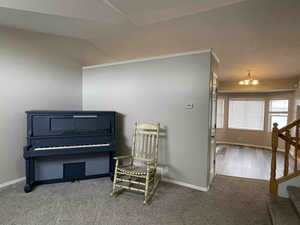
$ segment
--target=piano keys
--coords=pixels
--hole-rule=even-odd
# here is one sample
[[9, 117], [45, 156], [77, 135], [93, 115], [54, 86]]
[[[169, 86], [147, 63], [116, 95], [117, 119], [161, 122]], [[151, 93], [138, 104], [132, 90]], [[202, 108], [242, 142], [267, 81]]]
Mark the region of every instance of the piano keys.
[[25, 146], [23, 155], [26, 161], [26, 184], [24, 188], [24, 192], [30, 192], [34, 186], [38, 184], [60, 182], [108, 176], [113, 176], [113, 156], [116, 150], [116, 112], [88, 111], [27, 111], [27, 145]]
[[108, 143], [104, 144], [97, 144], [87, 145], [83, 145], [67, 146], [62, 146], [46, 147], [41, 147], [35, 148], [32, 150], [36, 151], [45, 150], [49, 150], [66, 149], [83, 148], [100, 147], [106, 146], [110, 146], [110, 144]]

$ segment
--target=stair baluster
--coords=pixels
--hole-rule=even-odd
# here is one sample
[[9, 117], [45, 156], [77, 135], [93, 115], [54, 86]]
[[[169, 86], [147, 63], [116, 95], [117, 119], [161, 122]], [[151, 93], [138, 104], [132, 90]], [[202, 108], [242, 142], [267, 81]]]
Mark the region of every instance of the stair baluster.
[[[287, 176], [289, 172], [289, 161], [290, 147], [291, 145], [289, 141], [286, 141], [285, 143], [285, 147], [284, 162], [284, 176]], [[288, 139], [291, 139], [290, 130], [286, 130], [285, 134]]]
[[278, 144], [278, 124], [276, 123], [273, 124], [272, 137], [272, 153], [271, 170], [270, 188], [270, 192], [273, 193], [277, 193], [277, 186], [278, 186], [276, 182], [276, 160]]
[[298, 159], [299, 143], [299, 124], [297, 124], [296, 129], [296, 144], [294, 154], [294, 158], [295, 156], [294, 161], [294, 172], [298, 171], [297, 170], [298, 164]]
[[[270, 193], [277, 193], [279, 184], [291, 179], [297, 176], [300, 176], [300, 170], [298, 170], [298, 150], [300, 149], [299, 140], [299, 135], [300, 119], [289, 124], [282, 128], [278, 129], [278, 124], [276, 123], [273, 124], [272, 135], [272, 156], [271, 165], [270, 188]], [[276, 164], [277, 158], [278, 142], [279, 138], [285, 142], [284, 165], [283, 177], [276, 178], [276, 169], [277, 165]], [[292, 173], [289, 173], [289, 165], [290, 149], [292, 145], [295, 149], [294, 160], [294, 169]], [[296, 127], [295, 137], [291, 137], [291, 130]]]

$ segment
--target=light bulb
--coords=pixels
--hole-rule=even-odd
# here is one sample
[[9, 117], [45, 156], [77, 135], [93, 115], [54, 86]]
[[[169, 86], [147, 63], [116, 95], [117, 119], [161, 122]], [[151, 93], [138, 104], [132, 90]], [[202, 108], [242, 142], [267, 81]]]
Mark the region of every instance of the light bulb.
[[244, 83], [245, 85], [249, 85], [250, 84], [250, 80], [244, 80]]

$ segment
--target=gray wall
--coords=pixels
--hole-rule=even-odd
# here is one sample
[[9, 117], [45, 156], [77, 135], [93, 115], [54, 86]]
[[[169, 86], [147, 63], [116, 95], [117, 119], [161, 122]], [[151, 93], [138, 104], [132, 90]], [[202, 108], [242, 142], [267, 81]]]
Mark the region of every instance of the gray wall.
[[1, 70], [0, 81], [0, 92], [1, 96], [0, 105], [0, 184], [24, 176], [24, 162], [22, 155], [26, 134], [25, 111], [33, 109], [70, 110], [82, 108], [82, 74], [81, 69], [82, 63], [79, 58], [75, 57], [75, 53], [90, 47], [83, 41], [65, 38], [61, 37], [5, 28], [0, 28], [0, 66]]
[[[208, 183], [208, 142], [209, 86], [211, 54], [209, 53], [198, 54], [139, 62], [123, 64], [87, 69], [83, 69], [83, 109], [88, 110], [114, 110], [120, 113], [119, 123], [119, 155], [129, 150], [131, 143], [132, 128], [135, 121], [142, 122], [149, 122], [153, 123], [160, 122], [165, 133], [161, 140], [161, 162], [164, 166], [164, 172], [166, 177], [172, 179], [203, 187], [207, 187]], [[184, 108], [186, 103], [194, 103], [194, 108], [189, 110]]]
[[296, 177], [295, 177], [289, 180], [278, 185], [278, 195], [282, 197], [287, 197], [285, 198], [289, 197], [287, 190], [288, 185], [289, 186], [293, 186], [300, 187], [300, 177], [298, 176]]

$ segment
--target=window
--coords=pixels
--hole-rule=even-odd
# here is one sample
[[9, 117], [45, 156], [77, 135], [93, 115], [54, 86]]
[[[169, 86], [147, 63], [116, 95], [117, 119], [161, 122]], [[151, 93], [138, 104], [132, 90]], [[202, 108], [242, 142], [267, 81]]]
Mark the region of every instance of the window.
[[217, 101], [217, 120], [216, 127], [219, 128], [223, 128], [224, 126], [224, 99], [222, 98], [218, 98]]
[[270, 100], [269, 107], [269, 129], [271, 132], [274, 123], [276, 123], [278, 124], [278, 128], [281, 128], [287, 125], [288, 119], [288, 104], [289, 104], [288, 100]]
[[229, 112], [228, 127], [231, 128], [237, 129], [260, 130], [264, 130], [264, 112], [265, 102], [264, 100], [250, 99], [230, 99], [229, 102]]

